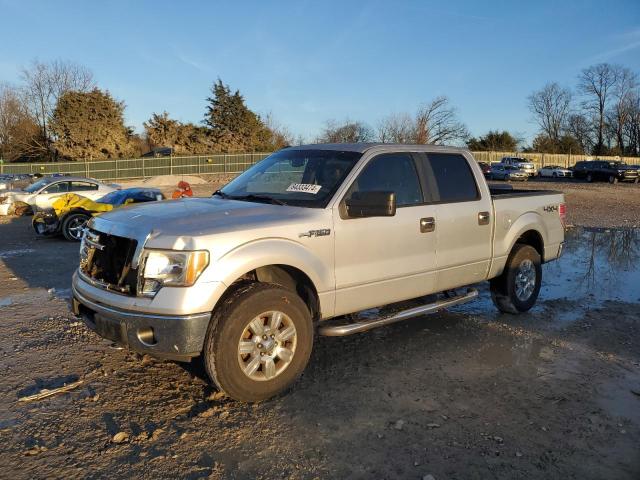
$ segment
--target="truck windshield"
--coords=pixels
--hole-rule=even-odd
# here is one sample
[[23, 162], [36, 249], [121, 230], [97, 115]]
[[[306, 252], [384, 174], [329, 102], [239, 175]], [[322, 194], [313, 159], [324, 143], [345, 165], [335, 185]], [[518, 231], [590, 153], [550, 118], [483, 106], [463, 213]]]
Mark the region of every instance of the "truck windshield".
[[224, 198], [239, 200], [312, 207], [324, 208], [350, 171], [360, 158], [363, 153], [347, 151], [302, 149], [285, 149], [271, 155], [249, 169], [235, 179], [216, 194]]

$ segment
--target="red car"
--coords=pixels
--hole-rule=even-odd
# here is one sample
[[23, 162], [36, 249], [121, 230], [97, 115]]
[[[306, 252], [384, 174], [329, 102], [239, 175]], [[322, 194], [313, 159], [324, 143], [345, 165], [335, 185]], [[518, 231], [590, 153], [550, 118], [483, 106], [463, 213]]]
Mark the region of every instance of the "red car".
[[491, 166], [489, 163], [483, 162], [478, 162], [479, 165], [485, 177], [490, 177], [492, 172]]

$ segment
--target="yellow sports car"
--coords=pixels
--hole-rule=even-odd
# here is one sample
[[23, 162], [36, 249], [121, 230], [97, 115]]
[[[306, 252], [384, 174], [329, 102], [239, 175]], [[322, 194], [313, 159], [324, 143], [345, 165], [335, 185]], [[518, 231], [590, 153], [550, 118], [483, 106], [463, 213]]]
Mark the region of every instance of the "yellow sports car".
[[130, 188], [111, 192], [95, 201], [77, 194], [69, 193], [62, 196], [53, 203], [52, 209], [36, 213], [33, 218], [32, 224], [36, 233], [43, 236], [51, 236], [61, 234], [69, 241], [80, 241], [86, 224], [92, 216], [129, 204], [163, 200], [164, 196], [160, 190], [151, 188]]

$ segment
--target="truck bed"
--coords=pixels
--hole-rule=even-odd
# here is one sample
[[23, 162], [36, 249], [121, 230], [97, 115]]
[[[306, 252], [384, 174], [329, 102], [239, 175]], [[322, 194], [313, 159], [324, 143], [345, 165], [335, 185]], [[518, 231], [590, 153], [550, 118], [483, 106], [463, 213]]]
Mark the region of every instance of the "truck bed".
[[510, 185], [493, 185], [489, 184], [489, 190], [492, 198], [498, 198], [502, 199], [509, 198], [514, 198], [536, 196], [550, 194], [561, 194], [562, 192], [554, 190], [544, 190], [522, 189], [515, 189]]

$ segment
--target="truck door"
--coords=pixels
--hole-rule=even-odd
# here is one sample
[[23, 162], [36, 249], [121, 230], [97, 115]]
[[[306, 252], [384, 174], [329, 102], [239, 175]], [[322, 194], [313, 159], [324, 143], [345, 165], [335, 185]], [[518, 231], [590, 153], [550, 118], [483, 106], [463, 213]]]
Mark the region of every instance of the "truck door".
[[488, 193], [484, 199], [477, 182], [482, 181], [476, 177], [465, 156], [457, 153], [428, 153], [421, 156], [421, 163], [429, 195], [436, 206], [435, 230], [437, 241], [437, 273], [436, 280], [438, 289], [444, 290], [474, 283], [485, 279], [489, 267], [492, 250], [492, 232], [493, 224], [492, 201]]
[[[353, 312], [431, 293], [435, 287], [435, 256], [436, 238], [431, 222], [435, 215], [436, 206], [425, 204], [413, 154], [408, 153], [391, 153], [374, 156], [362, 169], [334, 210], [336, 302], [336, 315]], [[393, 217], [345, 218], [344, 208], [340, 208], [344, 201], [356, 192], [365, 191], [395, 191], [397, 210]]]

